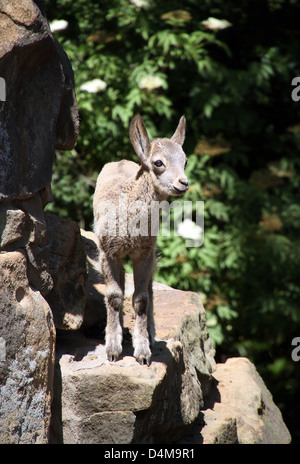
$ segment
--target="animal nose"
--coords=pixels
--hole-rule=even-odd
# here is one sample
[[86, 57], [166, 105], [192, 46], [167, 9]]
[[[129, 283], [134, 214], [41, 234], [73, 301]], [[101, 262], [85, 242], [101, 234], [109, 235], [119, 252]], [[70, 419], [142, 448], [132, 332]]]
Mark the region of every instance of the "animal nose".
[[185, 177], [184, 179], [179, 179], [179, 182], [187, 188], [188, 188], [188, 181]]

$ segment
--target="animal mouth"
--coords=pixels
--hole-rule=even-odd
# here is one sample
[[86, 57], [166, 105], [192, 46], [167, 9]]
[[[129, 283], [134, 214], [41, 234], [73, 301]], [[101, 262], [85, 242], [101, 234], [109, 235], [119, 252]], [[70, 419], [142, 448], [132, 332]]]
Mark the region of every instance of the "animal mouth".
[[183, 189], [180, 189], [176, 187], [173, 184], [172, 186], [174, 190], [177, 195], [183, 195], [188, 189], [188, 187], [184, 187]]

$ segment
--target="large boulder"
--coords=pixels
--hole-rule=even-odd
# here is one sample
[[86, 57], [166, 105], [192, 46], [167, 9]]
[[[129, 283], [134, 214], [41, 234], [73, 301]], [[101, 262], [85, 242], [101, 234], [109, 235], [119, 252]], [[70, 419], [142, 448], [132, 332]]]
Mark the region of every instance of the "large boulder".
[[[202, 397], [200, 388], [184, 363], [183, 356], [183, 348], [181, 342], [159, 342], [153, 353], [153, 361], [149, 367], [140, 365], [132, 356], [130, 346], [125, 347], [123, 359], [113, 364], [107, 363], [104, 345], [90, 341], [85, 343], [77, 339], [72, 348], [65, 339], [65, 344], [69, 349], [69, 354], [62, 354], [57, 367], [55, 386], [54, 408], [52, 415], [54, 436], [53, 441], [71, 444], [128, 443], [137, 443], [168, 442], [181, 436], [198, 416], [200, 404]], [[61, 404], [61, 410], [56, 406]], [[61, 431], [59, 438], [57, 431]], [[58, 348], [60, 354], [61, 344]]]
[[[218, 415], [224, 414], [232, 418], [236, 423], [238, 444], [287, 444], [292, 440], [289, 432], [283, 421], [281, 413], [279, 409], [275, 404], [271, 394], [255, 367], [247, 358], [232, 358], [227, 360], [224, 364], [218, 364], [214, 376], [217, 382], [217, 386], [211, 396], [214, 401], [213, 408], [208, 410], [205, 414], [206, 419], [208, 423], [212, 423]], [[207, 436], [206, 432], [204, 427], [204, 436]]]
[[75, 145], [79, 127], [77, 106], [74, 89], [74, 79], [72, 69], [64, 52], [51, 33], [44, 11], [42, 2], [37, 0], [2, 0], [0, 7], [0, 28], [1, 32], [0, 53], [0, 75], [6, 82], [6, 101], [0, 101], [0, 199], [27, 198], [51, 184], [52, 168], [55, 147], [69, 150]]
[[39, 292], [31, 288], [26, 275], [27, 265], [25, 255], [19, 251], [0, 254], [0, 338], [1, 342], [0, 359], [0, 444], [31, 444], [48, 443], [50, 412], [54, 365], [55, 333], [51, 310], [47, 303]]
[[185, 438], [178, 443], [183, 444], [289, 444], [291, 440], [290, 434], [284, 422], [279, 408], [275, 405], [272, 396], [255, 367], [247, 358], [230, 358], [224, 363], [217, 364], [217, 368], [213, 374], [214, 381], [210, 394], [205, 401], [205, 408], [201, 411], [200, 420]]

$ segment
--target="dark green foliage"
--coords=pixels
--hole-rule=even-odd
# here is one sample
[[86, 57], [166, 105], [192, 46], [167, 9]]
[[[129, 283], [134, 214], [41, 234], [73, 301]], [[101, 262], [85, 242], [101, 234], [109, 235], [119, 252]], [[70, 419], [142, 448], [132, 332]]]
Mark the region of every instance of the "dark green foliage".
[[[69, 21], [69, 28], [56, 34], [69, 56], [75, 73], [81, 122], [80, 134], [77, 145], [72, 152], [57, 154], [53, 178], [54, 204], [49, 207], [60, 214], [75, 219], [88, 229], [92, 224], [92, 196], [98, 172], [107, 161], [136, 157], [129, 143], [128, 128], [130, 119], [138, 112], [142, 114], [151, 136], [171, 136], [182, 113], [187, 117], [187, 135], [184, 147], [189, 159], [187, 170], [191, 187], [184, 200], [205, 200], [205, 241], [201, 248], [187, 248], [182, 237], [158, 237], [159, 261], [156, 279], [178, 288], [200, 292], [204, 299], [211, 336], [217, 347], [218, 358], [237, 355], [249, 357], [256, 365], [281, 408], [296, 442], [300, 432], [297, 420], [300, 410], [297, 394], [300, 387], [300, 365], [291, 360], [291, 340], [300, 334], [300, 175], [300, 102], [294, 102], [291, 97], [293, 77], [300, 76], [300, 5], [294, 1], [273, 0], [229, 2], [219, 0], [147, 1], [148, 7], [138, 7], [129, 0], [115, 0], [96, 2], [58, 0], [45, 2], [49, 20], [62, 19]], [[228, 21], [233, 25], [223, 30], [206, 29], [203, 23], [209, 16]], [[104, 88], [96, 93], [83, 92], [79, 87], [94, 79], [102, 79]], [[142, 86], [143, 78], [151, 76], [153, 88]]]

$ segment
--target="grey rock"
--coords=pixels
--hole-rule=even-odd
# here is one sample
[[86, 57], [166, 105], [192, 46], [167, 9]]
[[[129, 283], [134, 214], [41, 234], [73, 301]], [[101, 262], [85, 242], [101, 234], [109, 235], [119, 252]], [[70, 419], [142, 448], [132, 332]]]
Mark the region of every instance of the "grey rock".
[[63, 87], [61, 96], [61, 100], [59, 112], [56, 123], [55, 132], [55, 148], [62, 150], [70, 150], [74, 147], [79, 131], [79, 119], [77, 102], [75, 92], [75, 86], [73, 69], [65, 52], [56, 39], [55, 40], [55, 45], [59, 61], [62, 67], [63, 75]]
[[272, 396], [255, 367], [247, 358], [230, 358], [223, 364], [218, 364], [214, 376], [218, 383], [217, 387], [220, 395], [220, 403], [215, 402], [214, 409], [217, 413], [219, 409], [227, 410], [227, 414], [231, 411], [231, 417], [236, 419], [238, 440], [240, 444], [288, 444], [291, 440], [291, 436], [282, 418], [281, 412], [274, 402]]
[[0, 335], [2, 349], [0, 359], [0, 444], [39, 444], [48, 442], [54, 365], [55, 333], [51, 310], [41, 294], [30, 287], [26, 274], [26, 259], [23, 253], [19, 252], [0, 253]]
[[45, 296], [53, 312], [56, 327], [63, 330], [75, 330], [79, 329], [83, 321], [86, 298], [87, 269], [86, 254], [84, 245], [80, 234], [80, 230], [76, 222], [66, 219], [61, 218], [53, 214], [47, 212], [46, 215], [47, 230], [49, 238], [50, 254], [50, 261], [49, 270], [53, 280], [53, 289]]
[[24, 0], [2, 0], [0, 7], [0, 28], [1, 32], [0, 55], [0, 75], [6, 82], [6, 101], [0, 101], [0, 200], [17, 198], [21, 199], [29, 197], [49, 185], [51, 181], [55, 146], [62, 149], [71, 148], [75, 143], [79, 129], [77, 105], [75, 96], [73, 72], [65, 54], [51, 32], [40, 1]]
[[45, 295], [52, 287], [52, 279], [48, 271], [50, 254], [44, 213], [42, 203], [42, 198], [39, 192], [32, 197], [25, 200], [18, 200], [4, 201], [0, 202], [0, 251], [12, 251], [21, 249], [25, 252], [27, 259], [27, 275], [31, 286]]
[[104, 280], [102, 276], [99, 272], [99, 253], [97, 243], [97, 238], [93, 232], [89, 231], [81, 230], [81, 236], [85, 247], [87, 258], [88, 270], [87, 293], [86, 306], [84, 312], [83, 328], [89, 332], [89, 329], [93, 330], [93, 326], [99, 330], [104, 330], [106, 323], [106, 308], [104, 300], [105, 290]]
[[149, 367], [140, 365], [133, 357], [131, 347], [127, 344], [124, 349], [124, 357], [116, 363], [109, 363], [106, 358], [104, 345], [91, 340], [79, 341], [77, 337], [71, 340], [73, 333], [66, 333], [63, 344], [58, 344], [59, 361], [56, 368], [55, 393], [52, 412], [52, 428], [51, 443], [85, 444], [134, 443], [167, 443], [182, 436], [198, 415], [201, 396], [199, 388], [195, 388], [194, 378], [184, 364], [182, 343], [178, 342], [158, 342], [153, 354], [153, 361]]
[[201, 421], [196, 423], [189, 433], [178, 442], [182, 445], [187, 444], [287, 444], [291, 442], [290, 434], [284, 422], [280, 411], [274, 402], [272, 396], [255, 367], [247, 358], [230, 358], [224, 363], [217, 364], [217, 368], [213, 375], [214, 379], [210, 394], [206, 399], [205, 405], [200, 414]]

